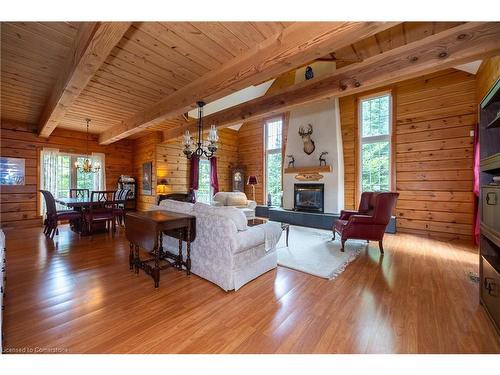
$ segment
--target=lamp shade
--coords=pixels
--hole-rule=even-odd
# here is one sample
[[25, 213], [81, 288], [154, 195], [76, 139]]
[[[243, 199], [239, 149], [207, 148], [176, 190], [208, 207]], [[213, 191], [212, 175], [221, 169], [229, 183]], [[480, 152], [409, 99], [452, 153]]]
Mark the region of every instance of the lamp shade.
[[168, 181], [165, 179], [160, 179], [157, 185], [157, 192], [158, 194], [162, 194], [166, 193], [166, 186], [168, 185]]
[[256, 176], [252, 175], [248, 177], [247, 184], [250, 185], [256, 185], [258, 184], [258, 180]]

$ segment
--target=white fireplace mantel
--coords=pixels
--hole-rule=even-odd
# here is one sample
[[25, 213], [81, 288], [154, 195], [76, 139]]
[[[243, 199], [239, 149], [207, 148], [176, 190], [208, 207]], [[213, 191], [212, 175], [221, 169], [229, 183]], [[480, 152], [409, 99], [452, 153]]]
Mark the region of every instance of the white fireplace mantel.
[[[296, 168], [285, 168], [283, 176], [283, 209], [294, 209], [294, 184], [315, 182], [324, 184], [324, 213], [339, 213], [344, 206], [344, 180], [342, 139], [338, 109], [338, 99], [332, 99], [325, 101], [304, 105], [294, 109], [290, 112], [286, 150], [285, 155], [294, 155]], [[313, 127], [313, 132], [311, 137], [315, 144], [315, 150], [310, 156], [303, 151], [303, 142], [298, 133], [299, 127], [310, 123]], [[314, 181], [300, 181], [295, 178], [298, 174], [306, 174], [309, 173], [318, 173], [324, 177]], [[329, 152], [326, 156], [327, 166], [319, 166], [319, 156], [322, 152]]]

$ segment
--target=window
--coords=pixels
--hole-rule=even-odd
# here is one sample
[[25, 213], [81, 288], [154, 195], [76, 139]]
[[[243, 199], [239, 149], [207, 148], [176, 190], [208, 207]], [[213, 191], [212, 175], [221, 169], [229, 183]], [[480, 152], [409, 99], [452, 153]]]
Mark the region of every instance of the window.
[[[40, 162], [40, 188], [51, 192], [55, 198], [62, 198], [69, 197], [69, 193], [70, 189], [75, 188], [93, 190], [103, 190], [106, 188], [105, 173], [105, 155], [100, 153], [93, 153], [91, 157], [60, 152], [56, 149], [44, 148], [41, 153]], [[75, 164], [77, 161], [81, 166], [86, 158], [90, 158], [93, 165], [99, 164], [101, 168], [98, 173], [85, 173], [76, 169]], [[45, 210], [44, 201], [41, 199], [40, 211], [43, 216]]]
[[266, 202], [267, 200], [267, 195], [271, 194], [271, 201], [273, 206], [281, 206], [282, 176], [282, 118], [273, 118], [275, 119], [268, 120], [265, 125], [265, 141], [266, 153], [265, 157], [266, 169]]
[[199, 183], [196, 197], [197, 202], [210, 203], [212, 195], [211, 190], [212, 190], [210, 182], [210, 164], [209, 160], [205, 159], [199, 159]]
[[390, 93], [377, 96], [366, 98], [361, 100], [359, 109], [360, 117], [360, 166], [361, 192], [370, 191], [391, 191], [391, 172], [390, 168], [391, 162], [391, 99]]
[[100, 177], [93, 173], [85, 173], [76, 169], [74, 164], [77, 160], [81, 166], [86, 158], [87, 157], [75, 155], [59, 153], [54, 154], [44, 156], [43, 165], [44, 175], [46, 183], [42, 184], [43, 188], [52, 192], [56, 198], [62, 198], [69, 197], [69, 190], [75, 188], [93, 190], [94, 188], [94, 178], [98, 178]]
[[56, 176], [58, 189], [57, 190], [57, 197], [61, 198], [65, 197], [69, 197], [69, 190], [74, 188], [83, 189], [87, 189], [91, 192], [94, 188], [94, 173], [86, 173], [76, 169], [75, 164], [76, 160], [81, 166], [86, 158], [87, 157], [81, 156], [62, 154], [57, 155], [57, 172]]

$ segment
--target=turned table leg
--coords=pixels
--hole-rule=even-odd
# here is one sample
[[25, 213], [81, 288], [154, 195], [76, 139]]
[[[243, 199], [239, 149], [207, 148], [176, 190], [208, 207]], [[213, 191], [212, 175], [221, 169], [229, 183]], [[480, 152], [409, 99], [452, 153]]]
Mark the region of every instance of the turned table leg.
[[191, 264], [190, 251], [190, 227], [188, 224], [187, 229], [186, 244], [187, 242], [186, 251], [187, 256], [186, 261], [186, 265], [187, 275], [190, 275]]
[[132, 270], [134, 265], [134, 245], [135, 244], [131, 243], [128, 245], [130, 246], [129, 259], [129, 269]]
[[134, 270], [137, 275], [139, 272], [139, 266], [140, 260], [139, 251], [139, 247], [140, 246], [136, 245], [135, 246], [134, 262]]
[[183, 231], [182, 229], [178, 229], [178, 248], [179, 248], [178, 252], [178, 256], [176, 264], [176, 267], [179, 269], [177, 270], [182, 270], [183, 259], [182, 252], [182, 243]]

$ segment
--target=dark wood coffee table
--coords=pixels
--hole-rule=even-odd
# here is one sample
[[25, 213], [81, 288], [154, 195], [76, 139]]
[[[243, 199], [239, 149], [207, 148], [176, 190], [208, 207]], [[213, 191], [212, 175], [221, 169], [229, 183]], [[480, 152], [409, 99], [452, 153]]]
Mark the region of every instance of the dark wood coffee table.
[[[248, 226], [254, 226], [263, 224], [268, 222], [269, 220], [270, 219], [262, 218], [254, 218], [256, 219], [252, 219], [248, 220]], [[281, 222], [280, 222], [281, 227], [282, 231], [286, 231], [286, 245], [288, 248], [288, 243], [290, 224]]]
[[[130, 243], [130, 248], [129, 263], [130, 269], [134, 269], [137, 274], [140, 268], [153, 278], [155, 288], [159, 287], [160, 275], [160, 270], [173, 266], [180, 270], [184, 265], [189, 276], [191, 267], [190, 248], [190, 244], [195, 238], [196, 218], [190, 215], [177, 213], [164, 210], [155, 210], [143, 212], [130, 212], [125, 214], [125, 224], [126, 236]], [[173, 237], [179, 239], [179, 253], [175, 254], [163, 249], [162, 242], [162, 233]], [[141, 260], [139, 254], [139, 248], [141, 248], [155, 255], [151, 258]], [[183, 260], [182, 249], [182, 242], [186, 241], [186, 261]], [[160, 261], [167, 261], [164, 265], [160, 266]], [[149, 265], [154, 261], [154, 265]]]

